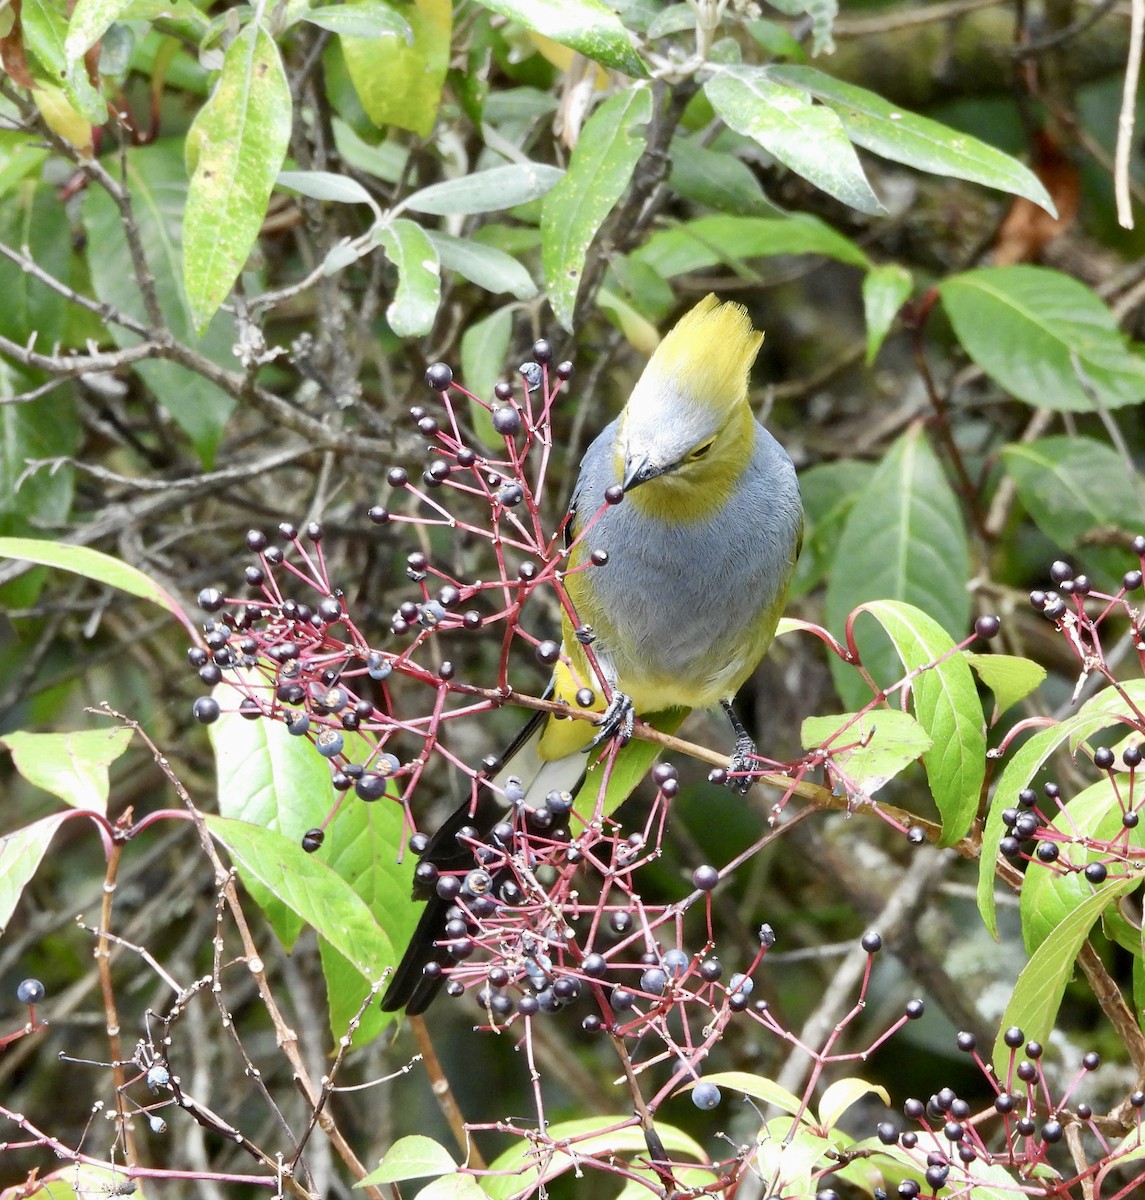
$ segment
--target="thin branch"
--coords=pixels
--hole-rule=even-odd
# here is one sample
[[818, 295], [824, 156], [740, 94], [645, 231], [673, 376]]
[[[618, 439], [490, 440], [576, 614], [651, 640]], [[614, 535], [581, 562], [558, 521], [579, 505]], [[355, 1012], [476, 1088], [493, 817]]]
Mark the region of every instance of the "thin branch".
[[1122, 228], [1133, 229], [1133, 217], [1129, 183], [1130, 162], [1133, 146], [1136, 100], [1140, 76], [1143, 44], [1145, 40], [1145, 0], [1131, 0], [1131, 18], [1129, 47], [1123, 87], [1121, 111], [1118, 120], [1118, 134], [1115, 152], [1114, 181], [1118, 220]]

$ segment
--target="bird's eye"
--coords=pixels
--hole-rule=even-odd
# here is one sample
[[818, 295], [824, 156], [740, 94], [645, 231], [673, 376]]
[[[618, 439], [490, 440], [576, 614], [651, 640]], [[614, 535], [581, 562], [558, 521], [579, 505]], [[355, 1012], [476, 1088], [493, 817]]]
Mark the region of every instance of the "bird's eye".
[[692, 461], [700, 460], [707, 454], [714, 444], [714, 438], [696, 448], [689, 456]]

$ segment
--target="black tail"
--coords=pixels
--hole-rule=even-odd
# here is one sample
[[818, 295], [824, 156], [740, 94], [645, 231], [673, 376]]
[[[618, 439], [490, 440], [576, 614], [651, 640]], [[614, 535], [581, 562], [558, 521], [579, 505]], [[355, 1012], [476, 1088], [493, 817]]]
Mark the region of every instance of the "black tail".
[[[438, 944], [444, 935], [446, 915], [455, 902], [438, 896], [432, 885], [414, 884], [413, 899], [428, 901], [407, 948], [388, 986], [381, 1003], [383, 1011], [394, 1011], [405, 1008], [408, 1015], [417, 1015], [425, 1011], [436, 995], [444, 980], [439, 972], [425, 970], [428, 964], [445, 965], [450, 959], [448, 949]], [[497, 796], [487, 790], [479, 800], [476, 811], [471, 816], [469, 800], [464, 801], [432, 836], [418, 863], [431, 863], [443, 871], [454, 871], [474, 864], [471, 840], [485, 840], [505, 811]], [[466, 842], [459, 841], [457, 834], [466, 830]]]

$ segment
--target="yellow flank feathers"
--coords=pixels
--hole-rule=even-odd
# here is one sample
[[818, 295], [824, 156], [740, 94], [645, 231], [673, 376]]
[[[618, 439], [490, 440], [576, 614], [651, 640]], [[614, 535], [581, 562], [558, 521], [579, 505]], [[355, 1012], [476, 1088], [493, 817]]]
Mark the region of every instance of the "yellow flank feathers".
[[730, 410], [747, 397], [749, 373], [764, 338], [763, 333], [754, 328], [746, 307], [734, 302], [720, 302], [711, 292], [690, 310], [661, 341], [645, 371], [645, 377], [660, 381], [670, 381], [677, 391], [696, 402]]

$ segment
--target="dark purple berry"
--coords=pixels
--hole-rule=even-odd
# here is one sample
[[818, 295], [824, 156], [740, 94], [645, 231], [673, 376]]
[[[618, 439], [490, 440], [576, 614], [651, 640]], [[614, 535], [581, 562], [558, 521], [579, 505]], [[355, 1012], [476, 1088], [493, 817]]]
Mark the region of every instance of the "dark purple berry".
[[695, 869], [692, 875], [692, 885], [700, 891], [711, 892], [719, 882], [719, 871], [711, 865], [701, 865]]
[[324, 840], [324, 831], [319, 828], [314, 828], [307, 831], [303, 836], [301, 842], [302, 848], [308, 853], [313, 853], [319, 849], [322, 845]]
[[604, 497], [606, 503], [610, 505], [617, 505], [621, 503], [624, 497], [624, 490], [622, 486], [618, 485], [611, 485], [605, 490]]
[[987, 640], [994, 638], [1000, 630], [1001, 621], [997, 615], [982, 615], [975, 621], [975, 631], [978, 637]]
[[911, 1020], [916, 1020], [920, 1018], [924, 1015], [925, 1007], [924, 1002], [920, 999], [916, 998], [908, 1001], [904, 1008], [905, 1015]]
[[880, 934], [874, 931], [870, 931], [865, 934], [861, 940], [862, 949], [868, 954], [872, 955], [878, 952], [882, 947], [882, 939]]
[[507, 437], [512, 437], [521, 430], [521, 418], [519, 412], [511, 406], [505, 406], [494, 410], [492, 414], [492, 423], [497, 433]]
[[1085, 867], [1084, 872], [1085, 877], [1090, 884], [1098, 885], [1104, 882], [1107, 877], [1108, 872], [1106, 866], [1100, 862], [1091, 862]]
[[560, 656], [560, 644], [553, 640], [544, 640], [537, 644], [534, 651], [537, 661], [544, 665], [551, 665], [557, 662]]
[[192, 708], [192, 713], [195, 720], [202, 724], [211, 724], [218, 720], [221, 714], [220, 704], [212, 696], [205, 696], [195, 699]]
[[453, 373], [451, 368], [443, 362], [436, 362], [428, 367], [425, 373], [425, 382], [430, 389], [436, 391], [445, 391], [451, 384], [453, 380]]
[[24, 1005], [34, 1005], [40, 1003], [46, 995], [46, 990], [42, 982], [34, 978], [29, 978], [22, 981], [17, 985], [16, 992], [17, 1001]]

